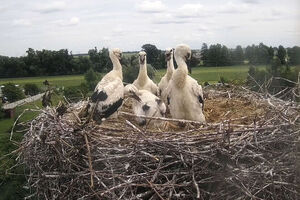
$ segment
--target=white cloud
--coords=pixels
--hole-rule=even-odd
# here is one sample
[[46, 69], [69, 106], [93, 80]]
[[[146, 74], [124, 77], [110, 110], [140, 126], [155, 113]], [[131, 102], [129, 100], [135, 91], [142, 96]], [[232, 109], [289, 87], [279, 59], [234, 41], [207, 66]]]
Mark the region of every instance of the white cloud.
[[140, 3], [138, 3], [137, 7], [139, 11], [144, 12], [152, 13], [163, 12], [166, 8], [166, 7], [162, 2], [158, 0], [152, 1], [147, 0], [145, 1], [144, 1]]
[[243, 0], [243, 2], [250, 4], [258, 4], [260, 2], [257, 0]]
[[198, 4], [185, 4], [181, 7], [178, 10], [176, 14], [177, 17], [184, 17], [188, 18], [195, 17], [202, 17], [206, 15], [208, 10], [202, 4], [196, 3]]
[[67, 20], [58, 20], [54, 21], [54, 23], [59, 25], [60, 26], [73, 26], [78, 25], [80, 21], [78, 17], [73, 17]]
[[26, 19], [17, 19], [13, 20], [13, 25], [18, 26], [31, 26], [32, 24], [30, 20]]
[[154, 17], [151, 17], [152, 21], [152, 23], [157, 24], [178, 24], [187, 23], [188, 21], [187, 19], [183, 19], [175, 17], [173, 14], [169, 13], [162, 13], [154, 15]]
[[49, 13], [61, 11], [65, 9], [67, 5], [66, 4], [64, 1], [55, 1], [47, 3], [39, 4], [36, 5], [34, 10], [35, 10], [42, 13]]
[[237, 4], [232, 2], [228, 2], [227, 4], [220, 6], [218, 10], [216, 11], [220, 13], [231, 14], [244, 13], [248, 11], [249, 11], [249, 7], [245, 4], [241, 3], [243, 4]]

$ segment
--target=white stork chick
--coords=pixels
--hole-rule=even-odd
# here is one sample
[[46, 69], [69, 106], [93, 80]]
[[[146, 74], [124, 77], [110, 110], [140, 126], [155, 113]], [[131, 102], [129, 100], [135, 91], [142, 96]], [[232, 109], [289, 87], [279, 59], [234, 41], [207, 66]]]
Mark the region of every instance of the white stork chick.
[[174, 69], [173, 53], [174, 49], [172, 48], [167, 48], [165, 54], [165, 58], [167, 62], [167, 71], [165, 75], [161, 78], [161, 80], [158, 85], [159, 90], [159, 94], [161, 98], [166, 104], [167, 102], [167, 97], [166, 90], [173, 73]]
[[121, 57], [122, 53], [120, 49], [116, 48], [117, 49], [112, 49], [109, 53], [110, 58], [113, 64], [113, 69], [103, 77], [101, 81], [97, 85], [91, 98], [91, 104], [90, 102], [89, 112], [93, 112], [91, 111], [94, 110], [93, 116], [96, 121], [101, 122], [103, 118], [107, 118], [115, 113], [121, 106], [123, 101], [124, 95], [124, 88], [122, 80], [123, 80], [122, 69], [120, 62]]
[[178, 67], [174, 72], [171, 80], [168, 86], [167, 91], [168, 97], [168, 101], [170, 112], [173, 118], [180, 119], [192, 120], [201, 122], [205, 122], [205, 117], [203, 113], [204, 104], [202, 88], [201, 85], [198, 85], [197, 81], [188, 75], [188, 68], [186, 63], [187, 59], [190, 59], [191, 55], [191, 50], [189, 46], [183, 44], [176, 46], [175, 53], [175, 59], [177, 63]]
[[[130, 84], [125, 87], [125, 95], [131, 97], [135, 100], [132, 105], [132, 109], [135, 115], [142, 115], [150, 117], [164, 117], [166, 112], [166, 107], [162, 100], [147, 90], [139, 90], [132, 84]], [[139, 125], [144, 125], [148, 122], [145, 118], [137, 117], [136, 120], [137, 121]], [[155, 120], [152, 120], [151, 123], [155, 123]]]
[[140, 66], [139, 73], [137, 78], [133, 83], [134, 86], [139, 90], [147, 90], [154, 94], [154, 95], [158, 95], [158, 88], [156, 84], [148, 77], [147, 72], [147, 65], [146, 52], [142, 51], [140, 52], [139, 53], [139, 62]]

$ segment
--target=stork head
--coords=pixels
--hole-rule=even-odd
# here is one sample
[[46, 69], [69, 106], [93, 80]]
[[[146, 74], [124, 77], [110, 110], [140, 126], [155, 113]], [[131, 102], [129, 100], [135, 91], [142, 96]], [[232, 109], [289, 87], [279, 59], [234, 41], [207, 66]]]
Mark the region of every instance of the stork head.
[[122, 51], [118, 48], [113, 48], [115, 49], [110, 50], [109, 54], [111, 59], [116, 58], [119, 60], [121, 60], [122, 55]]
[[145, 64], [146, 60], [146, 55], [147, 55], [145, 51], [140, 51], [139, 54], [139, 63], [141, 64]]
[[179, 46], [178, 44], [175, 50], [175, 55], [176, 57], [180, 57], [184, 59], [186, 61], [190, 59], [192, 54], [191, 51], [190, 47], [188, 45], [184, 44], [180, 44]]
[[166, 61], [168, 61], [172, 58], [174, 50], [173, 48], [167, 48], [165, 53], [165, 57]]

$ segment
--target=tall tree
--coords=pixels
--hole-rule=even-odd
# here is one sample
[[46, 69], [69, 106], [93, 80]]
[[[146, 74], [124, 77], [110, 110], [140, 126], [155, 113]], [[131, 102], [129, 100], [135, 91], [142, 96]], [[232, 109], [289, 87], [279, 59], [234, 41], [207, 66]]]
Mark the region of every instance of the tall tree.
[[203, 65], [206, 66], [210, 65], [208, 63], [208, 57], [209, 51], [208, 47], [206, 43], [203, 43], [201, 49], [201, 60], [203, 61]]
[[242, 48], [239, 44], [235, 49], [233, 53], [233, 56], [234, 64], [243, 64], [244, 58], [244, 53]]
[[291, 48], [286, 49], [288, 50], [287, 51], [289, 59], [289, 64], [294, 65], [299, 65], [300, 63], [300, 47], [296, 46], [295, 46]]
[[286, 64], [286, 52], [285, 48], [281, 45], [278, 47], [278, 51], [277, 55], [280, 60], [281, 64]]
[[142, 46], [142, 50], [143, 48], [147, 54], [147, 63], [152, 65], [156, 67], [158, 63], [157, 60], [159, 60], [161, 52], [162, 51], [158, 50], [156, 46], [151, 44], [145, 44]]

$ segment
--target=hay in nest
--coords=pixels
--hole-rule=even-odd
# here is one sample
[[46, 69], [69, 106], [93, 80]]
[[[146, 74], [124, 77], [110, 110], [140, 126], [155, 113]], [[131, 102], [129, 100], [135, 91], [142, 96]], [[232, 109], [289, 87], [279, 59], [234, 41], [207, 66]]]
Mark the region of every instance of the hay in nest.
[[[297, 164], [299, 170], [299, 112], [300, 108], [297, 104], [261, 95], [242, 88], [231, 88], [223, 89], [205, 88], [206, 104], [205, 113], [208, 123], [204, 125], [186, 120], [161, 119], [153, 119], [175, 124], [179, 121], [190, 126], [173, 130], [165, 130], [161, 128], [141, 127], [135, 125], [134, 116], [127, 112], [122, 111], [117, 119], [110, 119], [99, 125], [92, 122], [82, 125], [85, 121], [75, 113], [83, 106], [84, 102], [68, 105], [65, 114], [59, 115], [57, 109], [51, 108], [44, 109], [41, 114], [27, 125], [29, 129], [25, 135], [21, 145], [21, 161], [28, 168], [27, 172], [28, 183], [34, 193], [30, 196], [39, 199], [299, 199], [299, 171], [297, 172]], [[130, 107], [124, 105], [125, 111]]]

